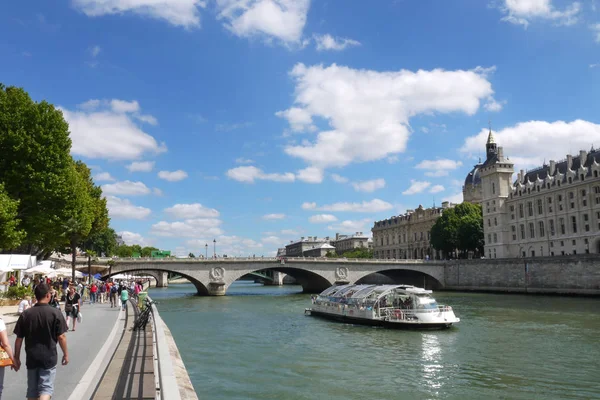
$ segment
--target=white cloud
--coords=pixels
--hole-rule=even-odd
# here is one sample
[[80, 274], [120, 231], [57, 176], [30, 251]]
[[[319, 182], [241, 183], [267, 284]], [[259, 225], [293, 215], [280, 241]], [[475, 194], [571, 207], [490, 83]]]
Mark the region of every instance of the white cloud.
[[338, 220], [334, 215], [328, 214], [317, 214], [319, 215], [314, 215], [309, 218], [310, 223], [325, 223], [334, 222]]
[[331, 177], [336, 183], [348, 183], [349, 179], [340, 175], [333, 173], [332, 172]]
[[107, 181], [110, 182], [117, 180], [109, 174], [111, 173], [106, 172], [102, 172], [97, 174], [96, 174], [93, 179], [97, 182]]
[[106, 196], [107, 203], [107, 207], [109, 211], [109, 216], [114, 219], [143, 219], [151, 214], [151, 210], [149, 208], [133, 205], [129, 200], [120, 198], [115, 196]]
[[106, 15], [119, 15], [129, 13], [137, 14], [143, 16], [164, 20], [173, 25], [188, 28], [198, 27], [200, 24], [200, 19], [199, 8], [204, 8], [207, 3], [203, 0], [72, 0], [73, 6], [80, 11], [90, 17], [96, 17]]
[[316, 131], [317, 129], [313, 122], [311, 114], [307, 110], [300, 108], [296, 107], [292, 107], [284, 111], [279, 111], [274, 114], [277, 116], [286, 119], [290, 125], [291, 129], [295, 132]]
[[367, 218], [359, 220], [345, 220], [338, 224], [329, 226], [326, 228], [329, 230], [339, 232], [360, 232], [369, 231], [370, 227], [373, 222], [371, 218]]
[[360, 203], [339, 202], [328, 205], [320, 206], [313, 202], [306, 202], [302, 204], [302, 209], [307, 210], [311, 210], [333, 212], [376, 212], [385, 211], [393, 208], [392, 204], [379, 199], [374, 199], [370, 201], [364, 201]]
[[185, 171], [181, 170], [176, 170], [178, 171], [159, 171], [158, 176], [160, 178], [171, 182], [175, 182], [180, 181], [185, 179], [189, 176], [188, 175]]
[[253, 164], [254, 162], [254, 160], [246, 158], [241, 157], [239, 158], [238, 158], [234, 161], [238, 164]]
[[[600, 43], [600, 23], [597, 23], [592, 25], [591, 24], [590, 28], [594, 33], [595, 37], [595, 41], [596, 43]], [[591, 63], [590, 68], [592, 68], [599, 65], [600, 64], [592, 64]]]
[[125, 167], [131, 172], [151, 172], [154, 167], [155, 163], [154, 161], [143, 161], [141, 162], [133, 162], [127, 166]]
[[451, 203], [455, 204], [459, 204], [463, 202], [463, 196], [462, 192], [458, 192], [458, 193], [453, 194], [443, 198], [443, 201], [448, 201]]
[[552, 0], [504, 0], [504, 5], [500, 8], [506, 15], [501, 20], [512, 23], [522, 25], [526, 28], [532, 20], [549, 20], [554, 22], [559, 25], [572, 25], [576, 23], [578, 19], [578, 15], [581, 10], [581, 5], [578, 1], [572, 3], [562, 11], [556, 10], [552, 4]]
[[152, 189], [153, 194], [157, 196], [161, 196], [163, 195], [163, 191], [160, 189], [155, 187], [155, 188]]
[[441, 192], [445, 190], [445, 189], [443, 185], [435, 185], [430, 188], [429, 193], [431, 193], [433, 194]]
[[301, 38], [311, 0], [216, 0], [219, 11], [219, 18], [225, 21], [224, 26], [234, 34], [241, 37], [263, 37], [269, 40], [276, 39], [287, 44], [299, 43]]
[[[600, 63], [596, 63], [592, 64], [589, 64], [589, 68], [595, 68], [600, 67]], [[599, 30], [599, 35], [598, 39], [600, 39], [600, 27]]]
[[199, 203], [194, 203], [192, 204], [177, 204], [164, 210], [167, 213], [172, 217], [178, 219], [210, 218], [214, 218], [219, 217], [220, 214], [218, 210], [205, 207]]
[[147, 123], [154, 126], [158, 125], [158, 121], [154, 116], [150, 115], [138, 114], [134, 114], [134, 117], [138, 120], [142, 122]]
[[300, 231], [291, 229], [283, 229], [285, 230], [281, 230], [281, 234], [291, 236], [296, 236], [300, 234]]
[[329, 34], [324, 35], [315, 35], [313, 36], [316, 43], [316, 47], [317, 51], [325, 51], [327, 50], [340, 51], [352, 46], [358, 46], [362, 44], [356, 40], [345, 38], [335, 38]]
[[72, 153], [89, 158], [100, 158], [114, 160], [129, 160], [138, 158], [147, 152], [156, 154], [167, 150], [164, 143], [159, 144], [154, 138], [139, 128], [134, 121], [135, 116], [129, 110], [134, 109], [136, 104], [139, 111], [139, 105], [137, 101], [129, 102], [119, 100], [105, 101], [93, 99], [79, 105], [80, 112], [60, 108], [69, 125], [72, 142]]
[[292, 173], [285, 173], [281, 174], [277, 173], [265, 173], [259, 168], [252, 166], [235, 167], [227, 171], [226, 175], [230, 178], [240, 182], [253, 183], [257, 180], [266, 180], [278, 182], [295, 182], [295, 175]]
[[370, 193], [374, 191], [385, 187], [386, 183], [382, 177], [377, 179], [357, 182], [353, 182], [352, 185], [355, 190], [361, 192], [366, 192]]
[[139, 181], [135, 182], [127, 180], [125, 181], [121, 181], [111, 184], [106, 184], [101, 186], [103, 193], [109, 195], [120, 195], [129, 196], [146, 195], [150, 193], [150, 189], [143, 183]]
[[283, 240], [280, 238], [276, 236], [272, 235], [273, 236], [269, 236], [261, 238], [261, 242], [271, 245], [278, 246], [283, 244]]
[[426, 176], [434, 177], [438, 177], [447, 176], [451, 170], [454, 170], [461, 166], [462, 166], [462, 162], [448, 159], [440, 159], [436, 160], [424, 160], [415, 166], [416, 169], [428, 170], [425, 173]]
[[421, 131], [426, 134], [429, 133], [429, 128], [425, 127], [421, 127]]
[[93, 58], [96, 58], [99, 54], [101, 51], [101, 50], [100, 46], [96, 45], [91, 48], [90, 47], [90, 52]]
[[[522, 122], [494, 133], [497, 144], [504, 148], [504, 155], [516, 164], [515, 169], [541, 166], [544, 160], [559, 160], [564, 159], [567, 153], [577, 154], [580, 149], [588, 150], [592, 144], [600, 143], [600, 124], [582, 120], [575, 120], [571, 122], [559, 121], [552, 122], [542, 121], [534, 121]], [[469, 154], [477, 154], [485, 150], [489, 129], [482, 129], [477, 135], [466, 138], [460, 152]]]
[[221, 220], [214, 218], [195, 218], [182, 221], [171, 222], [161, 221], [152, 225], [151, 229], [151, 233], [156, 236], [173, 237], [195, 237], [216, 236], [223, 233], [222, 229], [220, 228]]
[[506, 103], [506, 101], [501, 101], [499, 102], [492, 98], [490, 98], [483, 106], [486, 111], [493, 112], [497, 112], [501, 111], [503, 107]]
[[323, 180], [323, 172], [321, 169], [314, 167], [308, 167], [298, 171], [297, 175], [297, 179], [304, 182], [309, 183], [321, 183]]
[[[493, 94], [491, 83], [484, 77], [491, 69], [445, 71], [441, 69], [414, 72], [405, 70], [385, 72], [359, 70], [333, 64], [327, 68], [321, 65], [308, 67], [303, 64], [297, 64], [290, 73], [296, 84], [294, 108], [302, 109], [312, 117], [318, 117], [327, 121], [332, 129], [319, 132], [315, 140], [287, 146], [284, 151], [291, 156], [300, 158], [313, 166], [324, 168], [382, 159], [405, 150], [410, 131], [409, 118], [421, 114], [461, 112], [471, 115], [478, 110], [482, 101], [491, 99]], [[297, 121], [288, 118], [291, 126]]]
[[411, 195], [420, 193], [427, 189], [431, 184], [430, 182], [422, 181], [411, 180], [411, 185], [408, 189], [401, 193], [404, 195]]
[[122, 231], [117, 233], [119, 234], [127, 245], [132, 245], [136, 244], [142, 246], [142, 247], [149, 246], [151, 243], [140, 234], [128, 231]]
[[263, 215], [262, 219], [267, 220], [281, 220], [285, 218], [286, 216], [285, 214], [277, 213], [273, 213], [275, 214], [271, 214]]

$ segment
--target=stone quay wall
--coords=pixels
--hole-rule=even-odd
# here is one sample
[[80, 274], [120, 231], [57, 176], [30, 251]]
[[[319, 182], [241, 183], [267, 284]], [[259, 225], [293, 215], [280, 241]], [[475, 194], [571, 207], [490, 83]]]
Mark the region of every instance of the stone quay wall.
[[493, 259], [459, 260], [448, 261], [445, 267], [445, 290], [533, 293], [586, 295], [600, 295], [600, 257], [596, 255], [579, 255], [574, 256], [524, 258], [512, 259]]

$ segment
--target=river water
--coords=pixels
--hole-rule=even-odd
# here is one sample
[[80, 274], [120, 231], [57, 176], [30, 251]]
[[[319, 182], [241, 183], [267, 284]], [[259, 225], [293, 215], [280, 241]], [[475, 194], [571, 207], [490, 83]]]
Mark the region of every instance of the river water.
[[191, 284], [172, 285], [165, 289], [152, 289], [150, 294], [158, 304], [159, 311], [172, 332], [196, 390], [201, 399], [275, 399], [279, 400], [314, 399], [534, 399], [583, 399], [600, 398], [600, 299], [585, 298], [440, 292], [433, 293], [438, 303], [451, 305], [461, 321], [456, 327], [442, 331], [404, 331], [344, 324], [303, 315], [304, 308], [310, 307], [310, 295], [302, 294], [300, 286], [266, 287], [251, 283], [235, 282], [224, 297], [197, 297]]

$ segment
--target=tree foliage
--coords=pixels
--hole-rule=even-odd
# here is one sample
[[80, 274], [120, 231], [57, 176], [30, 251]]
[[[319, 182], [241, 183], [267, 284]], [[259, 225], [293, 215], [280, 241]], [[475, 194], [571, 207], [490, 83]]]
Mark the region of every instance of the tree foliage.
[[367, 259], [369, 258], [373, 258], [373, 250], [366, 248], [355, 248], [355, 249], [345, 252], [339, 256], [335, 251], [328, 252], [326, 257], [331, 258], [363, 258]]
[[113, 228], [108, 227], [97, 232], [92, 229], [92, 230], [85, 241], [85, 248], [90, 249], [96, 252], [96, 254], [107, 256], [107, 257], [115, 255], [118, 247], [118, 244], [116, 238], [116, 233]]
[[452, 208], [445, 210], [441, 217], [437, 220], [431, 230], [431, 242], [433, 247], [438, 250], [441, 250], [448, 254], [458, 250], [465, 256], [470, 251], [482, 254], [484, 243], [483, 226], [482, 209], [480, 205], [468, 203], [462, 203]]
[[4, 186], [0, 183], [0, 250], [5, 249], [11, 249], [19, 246], [22, 240], [25, 236], [25, 232], [19, 228], [20, 219], [17, 219], [19, 201], [11, 199], [5, 191]]

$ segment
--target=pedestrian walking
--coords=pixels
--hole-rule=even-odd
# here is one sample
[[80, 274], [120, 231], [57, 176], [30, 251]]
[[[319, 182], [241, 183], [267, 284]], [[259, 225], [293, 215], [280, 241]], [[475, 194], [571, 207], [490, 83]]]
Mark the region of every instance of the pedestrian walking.
[[121, 292], [120, 298], [122, 303], [122, 309], [125, 310], [126, 310], [127, 304], [128, 299], [129, 301], [129, 293], [127, 289], [125, 287]]
[[68, 328], [60, 311], [47, 305], [52, 297], [48, 284], [43, 283], [36, 286], [35, 295], [37, 302], [35, 306], [25, 311], [19, 318], [14, 329], [16, 336], [14, 358], [16, 371], [21, 367], [20, 354], [23, 340], [25, 339], [25, 344], [27, 375], [27, 390], [26, 397], [29, 399], [50, 400], [54, 391], [54, 383], [58, 358], [56, 346], [58, 342], [63, 353], [62, 365], [67, 365], [69, 361], [66, 337], [65, 333]]
[[117, 285], [113, 283], [110, 288], [110, 298], [111, 308], [116, 307], [117, 307], [117, 299], [118, 289]]
[[74, 286], [71, 286], [66, 298], [65, 305], [66, 322], [67, 328], [69, 324], [69, 320], [72, 316], [73, 320], [72, 330], [75, 331], [77, 319], [78, 314], [80, 310], [82, 302], [81, 299], [81, 294], [77, 293]]
[[6, 326], [3, 320], [0, 317], [0, 347], [2, 348], [0, 360], [0, 399], [2, 398], [2, 394], [4, 385], [5, 370], [9, 363], [10, 363], [11, 368], [16, 370], [16, 362], [8, 338]]
[[102, 304], [106, 302], [106, 298], [107, 284], [106, 282], [102, 282], [100, 285], [99, 292], [100, 290], [100, 303]]
[[95, 304], [98, 290], [98, 287], [94, 281], [90, 287], [90, 304]]

